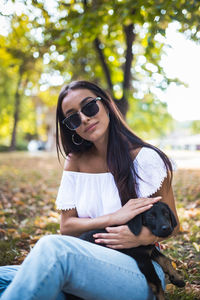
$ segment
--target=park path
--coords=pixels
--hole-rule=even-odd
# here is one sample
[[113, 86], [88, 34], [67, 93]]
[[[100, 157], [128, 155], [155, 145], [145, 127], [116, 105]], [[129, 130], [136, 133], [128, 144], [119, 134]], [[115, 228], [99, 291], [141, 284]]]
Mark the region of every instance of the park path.
[[[176, 169], [193, 169], [197, 170], [198, 168], [200, 171], [200, 151], [194, 151], [174, 150], [163, 150], [169, 157], [175, 163]], [[36, 151], [38, 152], [17, 152], [9, 153], [10, 157], [21, 158], [22, 156], [27, 157], [36, 157], [40, 158], [40, 157], [47, 160], [52, 158], [54, 160], [52, 161], [57, 161], [57, 156], [56, 152]], [[0, 153], [1, 157], [6, 156], [7, 158], [8, 153]], [[61, 157], [61, 162], [65, 162], [62, 156]], [[59, 167], [60, 169], [60, 164]]]
[[173, 150], [169, 150], [164, 152], [174, 161], [177, 168], [178, 169], [200, 169], [200, 151], [182, 151], [184, 150], [178, 151]]
[[[193, 151], [175, 150], [163, 150], [172, 160], [175, 163], [176, 169], [199, 169], [200, 171], [200, 151]], [[39, 151], [36, 153], [28, 153], [28, 155], [33, 156], [40, 156], [45, 157], [49, 156], [56, 157], [56, 152], [49, 152]]]

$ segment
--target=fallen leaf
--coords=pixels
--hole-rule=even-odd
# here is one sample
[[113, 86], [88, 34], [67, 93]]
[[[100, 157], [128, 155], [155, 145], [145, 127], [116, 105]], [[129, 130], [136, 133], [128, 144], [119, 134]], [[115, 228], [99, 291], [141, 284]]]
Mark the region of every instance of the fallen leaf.
[[31, 241], [34, 243], [36, 243], [42, 236], [43, 235], [39, 236], [40, 235], [31, 237]]
[[172, 284], [167, 284], [166, 287], [166, 291], [171, 292], [173, 292], [175, 290], [175, 286]]
[[198, 253], [199, 251], [200, 253], [200, 245], [199, 245], [195, 242], [192, 243], [192, 244]]
[[12, 234], [17, 232], [17, 230], [13, 228], [8, 228], [7, 230], [8, 234]]
[[177, 266], [175, 262], [173, 261], [172, 260], [171, 264], [176, 271], [177, 267]]
[[29, 234], [28, 234], [24, 232], [22, 232], [20, 237], [23, 239], [25, 239], [30, 238]]
[[5, 216], [1, 216], [3, 217], [0, 217], [0, 224], [4, 224], [6, 220]]

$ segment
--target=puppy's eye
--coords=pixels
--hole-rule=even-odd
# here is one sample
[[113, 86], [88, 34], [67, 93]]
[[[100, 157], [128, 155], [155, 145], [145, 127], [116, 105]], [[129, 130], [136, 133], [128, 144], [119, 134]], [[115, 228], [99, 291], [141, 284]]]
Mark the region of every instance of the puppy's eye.
[[167, 217], [169, 217], [169, 213], [168, 212], [164, 212], [164, 216]]

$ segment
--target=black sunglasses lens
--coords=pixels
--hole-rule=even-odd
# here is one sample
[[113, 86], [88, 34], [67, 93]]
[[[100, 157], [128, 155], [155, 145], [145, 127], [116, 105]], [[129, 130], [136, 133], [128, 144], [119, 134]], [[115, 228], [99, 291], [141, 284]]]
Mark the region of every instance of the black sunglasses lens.
[[[99, 108], [96, 102], [97, 99], [93, 99], [93, 100], [86, 104], [82, 107], [81, 112], [85, 115], [89, 117], [95, 116], [99, 111]], [[79, 113], [75, 113], [70, 116], [64, 119], [63, 123], [71, 130], [75, 130], [77, 128], [81, 125], [81, 119]]]
[[99, 112], [99, 108], [95, 100], [93, 100], [91, 101], [84, 106], [81, 111], [83, 114], [89, 117], [91, 117], [95, 115]]
[[79, 114], [76, 113], [72, 115], [65, 119], [65, 123], [68, 128], [72, 130], [74, 130], [78, 127], [80, 126], [81, 122], [81, 120]]

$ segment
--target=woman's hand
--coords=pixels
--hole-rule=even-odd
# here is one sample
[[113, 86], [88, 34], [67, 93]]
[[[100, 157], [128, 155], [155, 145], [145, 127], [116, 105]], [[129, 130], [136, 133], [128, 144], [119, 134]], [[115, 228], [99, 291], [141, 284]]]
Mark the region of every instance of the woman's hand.
[[160, 200], [163, 197], [157, 196], [159, 197], [149, 198], [143, 198], [131, 199], [122, 207], [114, 213], [111, 214], [111, 225], [123, 225], [127, 223], [130, 220], [139, 214], [149, 209], [153, 206], [153, 204]]
[[98, 233], [93, 235], [97, 244], [99, 243], [104, 244], [108, 247], [114, 249], [123, 249], [128, 248], [137, 247], [141, 245], [147, 245], [152, 244], [157, 240], [156, 236], [153, 235], [148, 228], [143, 226], [140, 235], [137, 236], [133, 234], [130, 230], [127, 225], [121, 225], [123, 226], [111, 227], [107, 227], [106, 230], [109, 233]]
[[128, 248], [137, 247], [141, 245], [146, 245], [151, 244], [155, 242], [157, 238], [152, 234], [148, 228], [143, 226], [141, 233], [137, 236], [133, 234], [130, 230], [127, 225], [123, 225], [136, 216], [141, 213], [151, 208], [153, 204], [160, 200], [162, 197], [159, 196], [154, 198], [145, 198], [131, 199], [121, 208], [117, 211], [111, 215], [111, 225], [122, 225], [115, 227], [107, 227], [106, 230], [109, 233], [98, 233], [93, 235], [96, 243], [104, 244], [108, 247], [115, 249], [123, 249]]

